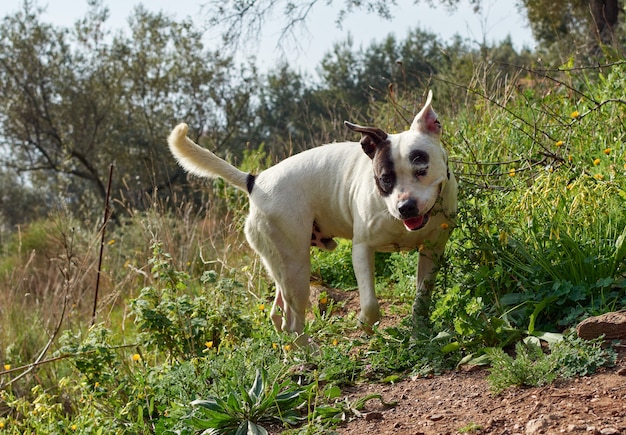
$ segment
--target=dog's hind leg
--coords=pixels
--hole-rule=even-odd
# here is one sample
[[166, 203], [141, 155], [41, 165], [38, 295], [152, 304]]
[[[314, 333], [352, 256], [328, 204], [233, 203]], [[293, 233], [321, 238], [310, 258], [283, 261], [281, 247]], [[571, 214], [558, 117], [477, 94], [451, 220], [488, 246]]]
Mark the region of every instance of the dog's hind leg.
[[276, 283], [276, 292], [274, 301], [271, 309], [270, 316], [276, 330], [278, 331], [282, 331], [283, 315], [284, 309], [285, 309], [282, 295], [282, 291]]
[[260, 255], [266, 269], [276, 285], [276, 297], [272, 307], [270, 315], [275, 327], [278, 331], [293, 332], [301, 336], [304, 330], [306, 309], [309, 303], [310, 283], [310, 241], [309, 236], [305, 231], [300, 235], [289, 238], [275, 223], [266, 221], [264, 215], [251, 213], [246, 223], [246, 236], [253, 249]]
[[304, 255], [287, 254], [282, 249], [272, 249], [274, 254], [269, 261], [267, 254], [261, 254], [266, 268], [276, 284], [276, 296], [270, 314], [273, 324], [278, 331], [295, 332], [298, 336], [302, 335], [304, 330], [306, 310], [309, 304], [310, 282], [310, 262], [308, 245]]

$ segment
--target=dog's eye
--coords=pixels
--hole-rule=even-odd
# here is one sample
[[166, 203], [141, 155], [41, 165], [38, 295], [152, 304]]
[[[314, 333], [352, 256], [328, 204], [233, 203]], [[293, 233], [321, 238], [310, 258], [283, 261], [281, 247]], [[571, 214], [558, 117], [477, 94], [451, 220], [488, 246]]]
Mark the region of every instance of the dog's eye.
[[381, 192], [386, 193], [390, 193], [393, 189], [395, 181], [395, 175], [392, 173], [386, 173], [388, 174], [383, 174], [379, 176], [377, 180], [377, 184]]
[[419, 169], [415, 171], [415, 177], [417, 178], [425, 176], [427, 173], [427, 169], [425, 168], [421, 169]]

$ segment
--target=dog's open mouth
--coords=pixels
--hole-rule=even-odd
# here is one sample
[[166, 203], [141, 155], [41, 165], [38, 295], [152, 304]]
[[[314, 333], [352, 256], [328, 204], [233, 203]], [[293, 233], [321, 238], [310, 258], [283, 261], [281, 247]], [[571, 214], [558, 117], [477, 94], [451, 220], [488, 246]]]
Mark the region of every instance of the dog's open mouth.
[[415, 231], [420, 229], [424, 227], [427, 223], [429, 219], [429, 213], [411, 218], [403, 220], [405, 227], [410, 231]]

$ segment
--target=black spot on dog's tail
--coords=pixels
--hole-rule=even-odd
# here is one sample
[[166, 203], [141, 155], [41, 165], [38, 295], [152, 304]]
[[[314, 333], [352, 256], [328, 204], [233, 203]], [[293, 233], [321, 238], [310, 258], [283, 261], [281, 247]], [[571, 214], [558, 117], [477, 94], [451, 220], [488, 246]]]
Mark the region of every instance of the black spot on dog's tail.
[[255, 184], [255, 175], [251, 174], [248, 174], [246, 181], [246, 185], [248, 193], [249, 194], [251, 194]]

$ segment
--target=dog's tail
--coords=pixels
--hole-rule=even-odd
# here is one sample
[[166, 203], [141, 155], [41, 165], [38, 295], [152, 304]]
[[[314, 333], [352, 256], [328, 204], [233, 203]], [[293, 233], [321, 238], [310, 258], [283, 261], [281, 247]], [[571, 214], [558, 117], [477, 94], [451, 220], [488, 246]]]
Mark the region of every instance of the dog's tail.
[[173, 129], [168, 138], [168, 142], [170, 150], [178, 162], [184, 169], [190, 173], [198, 176], [211, 178], [220, 177], [239, 189], [244, 190], [251, 193], [254, 182], [254, 176], [239, 170], [210, 151], [199, 146], [187, 137], [188, 127], [186, 123], [181, 123]]

